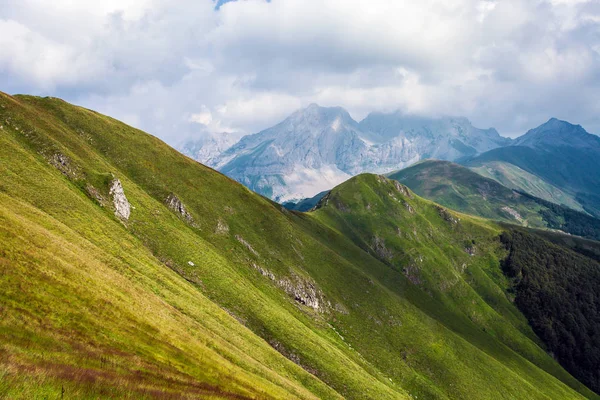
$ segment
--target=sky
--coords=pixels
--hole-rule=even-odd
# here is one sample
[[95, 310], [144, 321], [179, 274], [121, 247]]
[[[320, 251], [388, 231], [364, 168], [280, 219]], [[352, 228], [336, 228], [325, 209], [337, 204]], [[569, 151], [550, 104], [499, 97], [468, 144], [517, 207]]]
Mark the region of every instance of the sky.
[[0, 0], [0, 91], [58, 97], [114, 117], [157, 136], [175, 146], [181, 141], [229, 132], [239, 135], [254, 133], [278, 123], [292, 112], [311, 103], [345, 107], [357, 121], [373, 111], [395, 111], [426, 116], [467, 116], [479, 128], [495, 127], [504, 136], [517, 136], [553, 117], [580, 124], [590, 132], [600, 134], [600, 0], [416, 0], [274, 0], [216, 1], [208, 0]]

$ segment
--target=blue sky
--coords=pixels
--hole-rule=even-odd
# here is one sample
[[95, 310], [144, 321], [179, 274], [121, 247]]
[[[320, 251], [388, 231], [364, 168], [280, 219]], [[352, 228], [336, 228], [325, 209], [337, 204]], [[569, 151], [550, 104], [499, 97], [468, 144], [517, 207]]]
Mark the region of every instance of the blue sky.
[[102, 2], [75, 0], [4, 0], [0, 12], [0, 91], [55, 96], [106, 113], [156, 135], [174, 145], [185, 138], [229, 132], [252, 133], [276, 123], [296, 109], [315, 102], [325, 106], [343, 106], [358, 120], [371, 111], [400, 111], [427, 116], [449, 115], [466, 116], [478, 127], [495, 127], [504, 135], [518, 135], [554, 116], [581, 125], [592, 133], [600, 133], [600, 3], [596, 0], [488, 0], [422, 1], [386, 0], [355, 1], [343, 0], [243, 0], [218, 4], [211, 0], [107, 0]]

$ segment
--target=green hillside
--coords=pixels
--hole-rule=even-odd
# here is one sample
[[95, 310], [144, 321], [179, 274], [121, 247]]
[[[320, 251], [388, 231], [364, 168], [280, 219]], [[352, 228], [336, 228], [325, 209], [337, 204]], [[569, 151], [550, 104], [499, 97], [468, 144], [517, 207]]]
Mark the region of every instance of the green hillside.
[[451, 162], [435, 160], [426, 160], [399, 171], [389, 174], [390, 178], [405, 184], [419, 195], [455, 210], [469, 214], [530, 227], [554, 229], [600, 241], [600, 220], [587, 214], [510, 189], [489, 178], [480, 175], [463, 166]]
[[575, 196], [568, 193], [550, 184], [539, 177], [528, 172], [511, 163], [499, 161], [492, 161], [475, 167], [470, 167], [470, 169], [481, 175], [495, 180], [508, 188], [531, 194], [536, 197], [558, 204], [561, 204], [575, 210], [584, 212], [583, 206], [576, 200]]
[[503, 263], [503, 270], [511, 280], [511, 291], [515, 293], [515, 303], [527, 317], [534, 330], [546, 343], [548, 348], [565, 367], [589, 386], [597, 390], [600, 386], [600, 313], [598, 306], [600, 302], [600, 264], [592, 259], [582, 256], [582, 252], [573, 252], [567, 251], [529, 232], [517, 229], [513, 229], [502, 234], [502, 240], [509, 251], [509, 256]]
[[456, 214], [417, 196], [395, 181], [373, 175], [360, 175], [334, 189], [312, 214], [290, 212], [218, 173], [183, 156], [155, 138], [112, 119], [53, 98], [0, 95], [0, 365], [0, 397], [20, 399], [43, 398], [237, 398], [474, 399], [562, 399], [599, 398], [569, 374], [550, 355], [511, 300], [509, 280], [503, 276], [499, 261], [509, 254], [498, 238], [503, 228], [484, 220]]
[[[562, 192], [582, 206], [585, 211], [596, 216], [600, 216], [600, 161], [598, 157], [599, 153], [597, 148], [589, 148], [554, 147], [546, 146], [538, 148], [534, 148], [523, 146], [510, 146], [502, 148], [494, 149], [465, 162], [466, 166], [480, 170], [488, 170], [491, 175], [498, 176], [505, 175], [507, 169], [495, 170], [495, 166], [510, 164], [527, 173], [537, 177], [551, 187], [557, 188]], [[518, 184], [519, 179], [509, 176], [497, 179], [504, 180], [511, 180]], [[510, 168], [509, 173], [514, 172], [515, 168]]]

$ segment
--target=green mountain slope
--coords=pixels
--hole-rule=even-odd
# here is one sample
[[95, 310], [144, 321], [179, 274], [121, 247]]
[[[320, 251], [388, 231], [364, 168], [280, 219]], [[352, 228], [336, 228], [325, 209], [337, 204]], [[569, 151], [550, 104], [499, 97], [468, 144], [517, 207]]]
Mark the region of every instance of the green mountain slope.
[[515, 302], [527, 317], [536, 333], [542, 338], [554, 355], [565, 367], [589, 386], [596, 389], [600, 387], [600, 314], [598, 307], [600, 287], [600, 264], [596, 261], [552, 244], [529, 232], [517, 229], [503, 233], [502, 240], [509, 251], [509, 255], [503, 264], [503, 269], [512, 282], [512, 291], [516, 294]]
[[365, 174], [336, 187], [312, 214], [293, 213], [249, 190], [222, 175], [183, 156], [155, 138], [102, 115], [54, 99], [0, 95], [0, 398], [309, 398], [560, 399], [598, 398], [547, 354], [545, 348], [507, 294], [510, 283], [502, 274], [499, 261], [508, 254], [498, 238], [502, 229], [492, 223], [447, 211], [383, 177]]
[[593, 239], [600, 240], [600, 220], [583, 213], [522, 193], [510, 189], [489, 178], [480, 175], [463, 166], [451, 162], [434, 160], [428, 160], [388, 175], [391, 179], [395, 179], [409, 187], [421, 196], [458, 211], [487, 218], [519, 224], [524, 226], [562, 230], [568, 233]]
[[583, 206], [576, 200], [575, 196], [568, 193], [545, 181], [539, 177], [528, 172], [510, 163], [499, 161], [487, 162], [475, 167], [470, 167], [471, 170], [481, 175], [495, 180], [508, 188], [531, 194], [536, 197], [558, 204], [564, 205], [575, 210], [584, 212]]
[[566, 146], [555, 147], [547, 146], [533, 148], [524, 146], [509, 146], [504, 148], [494, 149], [464, 163], [468, 167], [491, 170], [493, 175], [503, 175], [503, 171], [495, 171], [493, 166], [500, 162], [511, 164], [539, 178], [543, 181], [567, 194], [583, 207], [585, 211], [596, 216], [600, 216], [600, 150], [596, 148], [573, 148]]

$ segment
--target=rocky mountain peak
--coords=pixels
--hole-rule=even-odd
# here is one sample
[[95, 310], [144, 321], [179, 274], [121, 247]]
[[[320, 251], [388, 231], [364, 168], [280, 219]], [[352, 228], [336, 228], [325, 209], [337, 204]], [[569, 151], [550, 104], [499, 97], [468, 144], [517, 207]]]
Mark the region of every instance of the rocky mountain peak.
[[373, 113], [358, 124], [346, 110], [340, 107], [323, 107], [313, 103], [295, 112], [278, 124], [253, 135], [246, 136], [215, 158], [211, 166], [262, 194], [278, 201], [285, 201], [313, 196], [317, 193], [331, 188], [352, 176], [364, 172], [385, 173], [402, 168], [425, 158], [452, 160], [475, 155], [507, 144], [511, 140], [502, 137], [493, 129], [477, 129], [464, 117], [429, 118], [404, 114], [400, 111], [392, 113]]
[[358, 125], [357, 123], [343, 107], [322, 107], [312, 102], [308, 107], [299, 110], [294, 113], [287, 119], [284, 122], [296, 127], [304, 128], [313, 127], [319, 127], [323, 130], [330, 128], [334, 131], [339, 131], [345, 125], [355, 127]]

